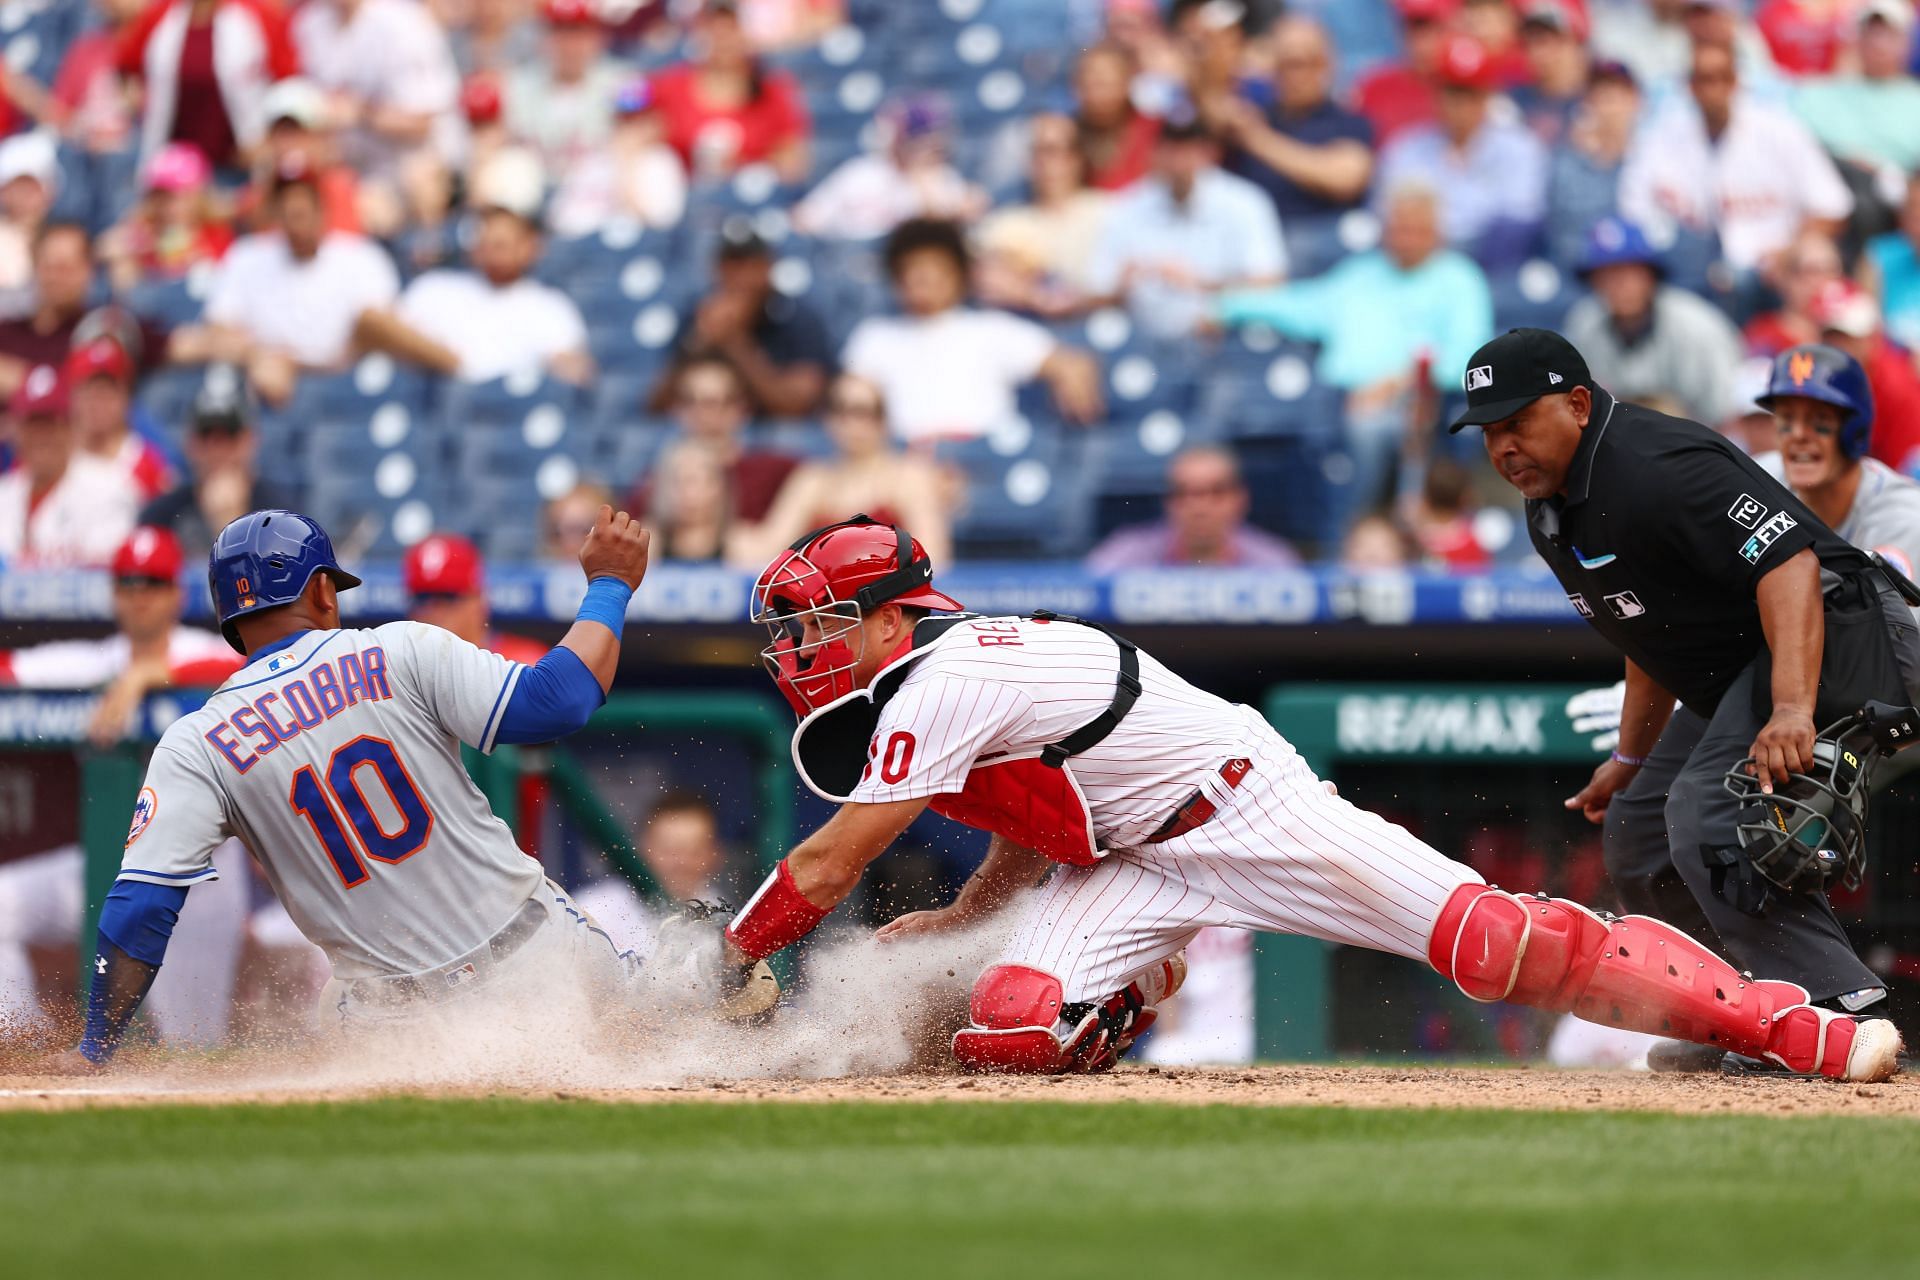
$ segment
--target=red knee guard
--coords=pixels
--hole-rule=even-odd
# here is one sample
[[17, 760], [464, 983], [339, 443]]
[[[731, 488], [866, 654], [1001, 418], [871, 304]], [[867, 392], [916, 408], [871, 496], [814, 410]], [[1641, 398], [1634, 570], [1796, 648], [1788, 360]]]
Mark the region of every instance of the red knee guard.
[[989, 967], [977, 980], [970, 999], [971, 1025], [955, 1034], [952, 1045], [957, 1062], [971, 1070], [1022, 1074], [1087, 1073], [1109, 1070], [1156, 1018], [1155, 1006], [1177, 990], [1185, 978], [1185, 958], [1176, 954], [1104, 1000], [1091, 1004], [1064, 1005], [1062, 983], [1051, 974], [1024, 965], [1004, 964]]
[[1770, 1055], [1777, 1012], [1807, 1002], [1807, 992], [1791, 983], [1752, 980], [1677, 929], [1651, 918], [1634, 916], [1608, 921], [1572, 901], [1517, 896], [1484, 885], [1461, 885], [1444, 905], [1429, 943], [1429, 962], [1475, 1000], [1512, 1002], [1577, 1015], [1592, 1022], [1725, 1047], [1752, 1056]]

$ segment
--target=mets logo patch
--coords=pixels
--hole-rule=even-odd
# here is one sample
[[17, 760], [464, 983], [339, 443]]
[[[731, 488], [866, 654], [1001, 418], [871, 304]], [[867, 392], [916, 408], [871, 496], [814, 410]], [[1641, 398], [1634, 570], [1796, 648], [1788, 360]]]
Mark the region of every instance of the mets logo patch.
[[128, 835], [125, 844], [129, 846], [137, 840], [149, 827], [157, 810], [157, 796], [151, 787], [143, 787], [137, 798]]

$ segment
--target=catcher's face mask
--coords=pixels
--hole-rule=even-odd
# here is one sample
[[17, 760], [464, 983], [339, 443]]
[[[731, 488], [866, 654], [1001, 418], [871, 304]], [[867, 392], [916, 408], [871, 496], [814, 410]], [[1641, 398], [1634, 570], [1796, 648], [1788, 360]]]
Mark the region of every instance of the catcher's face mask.
[[1737, 830], [1743, 853], [1766, 879], [1791, 894], [1826, 889], [1836, 882], [1848, 890], [1859, 886], [1865, 866], [1865, 821], [1870, 770], [1879, 757], [1870, 736], [1843, 722], [1816, 737], [1811, 772], [1794, 774], [1767, 796], [1742, 764], [1726, 777], [1725, 788], [1741, 802]]
[[802, 716], [855, 690], [854, 673], [864, 653], [863, 611], [857, 602], [836, 600], [824, 573], [798, 551], [789, 551], [776, 560], [755, 584], [752, 620], [767, 626], [771, 641], [760, 654], [776, 684], [797, 714]]

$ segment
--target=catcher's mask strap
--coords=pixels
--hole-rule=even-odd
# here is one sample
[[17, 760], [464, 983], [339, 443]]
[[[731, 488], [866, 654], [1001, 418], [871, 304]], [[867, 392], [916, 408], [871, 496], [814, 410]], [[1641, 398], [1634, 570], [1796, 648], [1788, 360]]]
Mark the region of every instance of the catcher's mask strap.
[[912, 538], [899, 526], [883, 524], [862, 512], [848, 519], [819, 527], [801, 536], [788, 549], [799, 554], [818, 538], [842, 528], [873, 527], [890, 529], [896, 537], [896, 570], [858, 589], [852, 600], [865, 611], [929, 584], [934, 573], [930, 558], [912, 559]]

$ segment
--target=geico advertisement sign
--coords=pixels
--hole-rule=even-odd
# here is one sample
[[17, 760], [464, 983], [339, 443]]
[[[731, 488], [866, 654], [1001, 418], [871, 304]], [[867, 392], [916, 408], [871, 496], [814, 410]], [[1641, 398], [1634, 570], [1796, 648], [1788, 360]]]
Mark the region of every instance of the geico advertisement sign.
[[1112, 616], [1121, 623], [1183, 622], [1198, 619], [1228, 623], [1300, 623], [1313, 620], [1319, 613], [1320, 593], [1316, 578], [1311, 573], [1267, 570], [1225, 570], [1209, 572], [1170, 570], [1125, 572], [1112, 578]]

